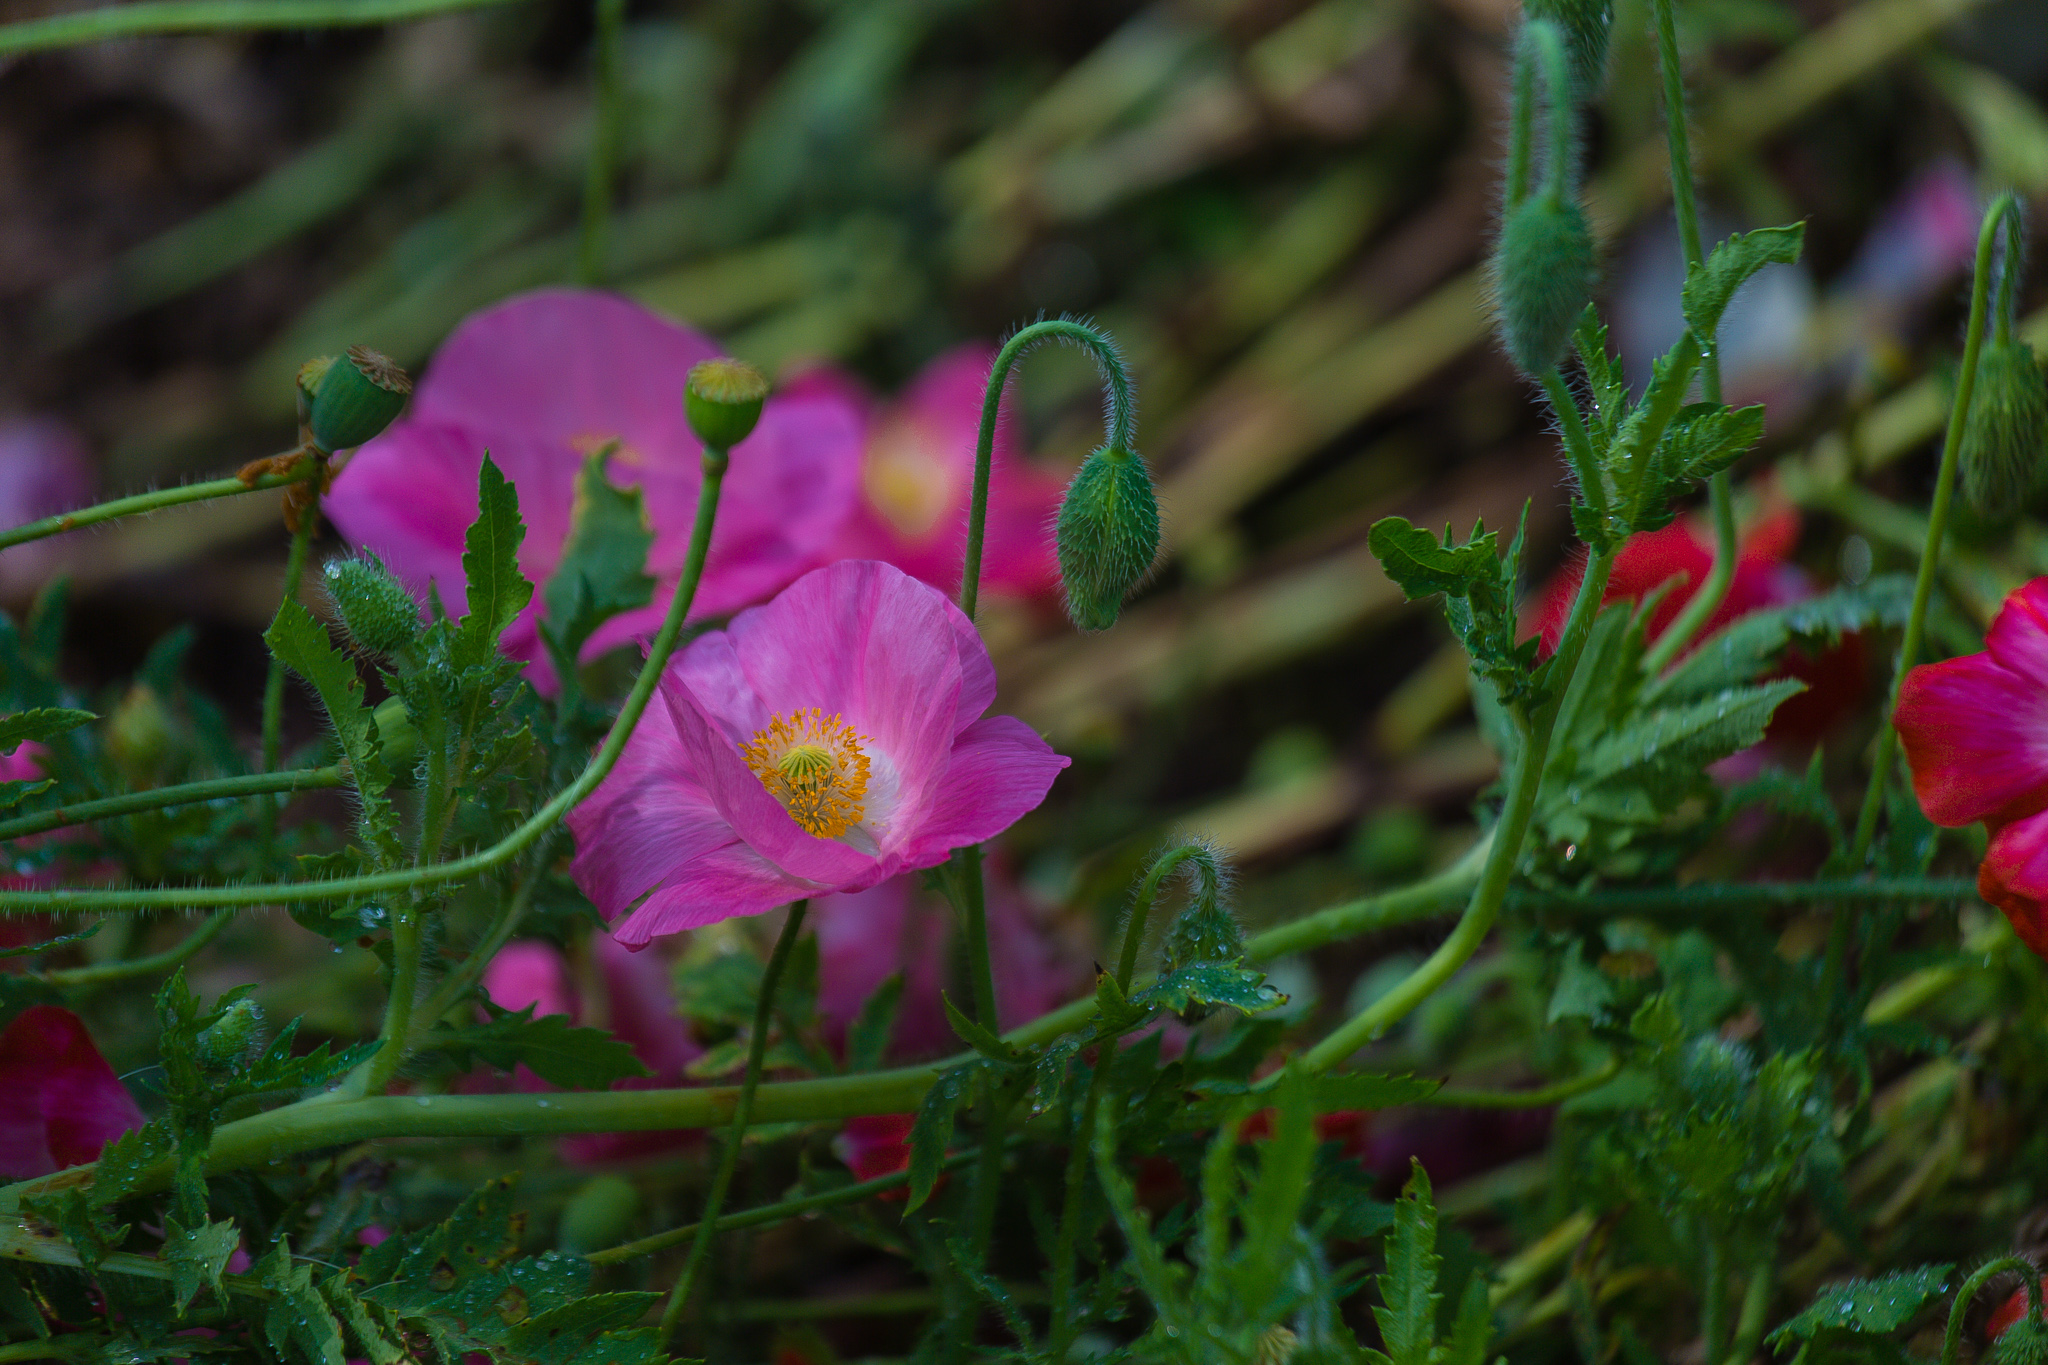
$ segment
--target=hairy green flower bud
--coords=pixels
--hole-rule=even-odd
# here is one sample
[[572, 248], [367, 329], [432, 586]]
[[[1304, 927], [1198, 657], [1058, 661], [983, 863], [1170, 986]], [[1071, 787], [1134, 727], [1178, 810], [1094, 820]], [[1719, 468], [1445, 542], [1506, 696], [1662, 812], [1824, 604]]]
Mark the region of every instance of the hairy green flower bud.
[[[400, 413], [411, 390], [411, 382], [405, 371], [389, 358], [364, 346], [350, 347], [343, 357], [335, 358], [319, 376], [308, 420], [314, 442], [323, 450], [330, 452], [356, 447], [380, 434]], [[306, 371], [301, 369], [301, 384], [303, 388]]]
[[1503, 343], [1510, 358], [1524, 372], [1535, 377], [1557, 364], [1565, 353], [1573, 330], [1591, 297], [1596, 277], [1595, 246], [1583, 213], [1576, 203], [1551, 192], [1538, 192], [1530, 195], [1506, 217], [1491, 265], [1492, 285]]
[[2031, 347], [2023, 342], [1986, 340], [1980, 354], [1974, 393], [1964, 426], [1960, 456], [1963, 488], [1972, 506], [1991, 515], [2012, 515], [2041, 485], [2048, 460], [2048, 388]]
[[1068, 487], [1057, 517], [1056, 543], [1069, 617], [1083, 631], [1105, 630], [1114, 625], [1124, 600], [1150, 572], [1160, 544], [1160, 521], [1155, 491], [1144, 459], [1134, 451], [1105, 446], [1090, 454]]
[[1245, 941], [1241, 927], [1213, 889], [1205, 887], [1170, 924], [1163, 946], [1164, 963], [1169, 971], [1198, 962], [1237, 963], [1245, 954]]
[[382, 757], [386, 768], [401, 785], [405, 785], [411, 774], [419, 752], [419, 736], [402, 699], [395, 696], [382, 701], [373, 712]]
[[196, 1041], [199, 1062], [206, 1071], [218, 1073], [227, 1072], [245, 1064], [260, 1052], [263, 1045], [262, 1031], [263, 1013], [254, 1001], [244, 998], [232, 1003], [221, 1017], [201, 1033]]
[[1564, 38], [1570, 73], [1571, 97], [1573, 105], [1583, 105], [1596, 96], [1605, 83], [1607, 54], [1613, 17], [1612, 0], [1524, 0], [1525, 17], [1532, 20], [1547, 20], [1557, 25]]
[[690, 370], [685, 393], [685, 414], [694, 433], [710, 450], [727, 451], [745, 439], [755, 428], [770, 387], [766, 378], [756, 368], [728, 357], [700, 362]]
[[146, 683], [138, 682], [131, 686], [109, 721], [105, 737], [107, 750], [132, 788], [146, 788], [158, 785], [172, 744], [171, 718], [155, 690]]
[[564, 1207], [558, 1229], [557, 1246], [562, 1252], [572, 1255], [582, 1255], [617, 1244], [629, 1229], [641, 1203], [639, 1192], [631, 1182], [615, 1173], [593, 1177], [573, 1195]]
[[331, 561], [324, 568], [325, 584], [341, 621], [351, 638], [366, 652], [385, 657], [405, 649], [417, 639], [420, 629], [418, 603], [375, 554], [369, 553]]

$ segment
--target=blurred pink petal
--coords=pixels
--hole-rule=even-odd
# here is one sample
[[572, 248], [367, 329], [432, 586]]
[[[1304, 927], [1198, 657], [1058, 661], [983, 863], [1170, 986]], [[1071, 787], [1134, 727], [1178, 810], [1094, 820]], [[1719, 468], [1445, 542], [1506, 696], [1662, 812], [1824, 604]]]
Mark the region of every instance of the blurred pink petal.
[[[651, 605], [608, 622], [586, 647], [585, 658], [653, 631], [666, 610], [685, 558], [700, 484], [700, 446], [684, 420], [681, 397], [689, 367], [721, 352], [712, 340], [620, 297], [590, 290], [544, 289], [472, 314], [452, 333], [425, 371], [406, 418], [354, 453], [325, 501], [328, 512], [347, 539], [378, 554], [423, 597], [430, 583], [452, 614], [466, 605], [460, 563], [463, 534], [474, 516], [477, 473], [486, 450], [517, 488], [527, 532], [520, 567], [538, 586], [553, 574], [568, 530], [576, 474], [586, 456], [617, 440], [607, 473], [616, 482], [641, 487], [655, 538], [649, 564], [658, 586]], [[820, 391], [770, 397], [756, 431], [735, 449], [692, 619], [719, 616], [770, 595], [822, 560], [854, 507], [860, 434], [857, 407], [837, 394]], [[536, 685], [553, 686], [538, 637], [539, 594], [506, 635], [507, 652], [533, 663]]]
[[[42, 518], [81, 507], [94, 500], [95, 468], [80, 438], [66, 425], [48, 418], [20, 418], [0, 423], [0, 530], [9, 530]], [[0, 552], [0, 596], [21, 597], [33, 593], [56, 570], [68, 548], [57, 539], [34, 541]]]
[[0, 1178], [25, 1179], [96, 1160], [107, 1142], [144, 1124], [143, 1114], [92, 1041], [80, 1017], [58, 1006], [38, 1005], [17, 1016], [0, 1035], [0, 1090], [11, 1097], [0, 1116]]
[[1920, 803], [1931, 821], [1955, 827], [1985, 819], [2008, 820], [2048, 807], [2048, 579], [2037, 579], [2010, 594], [1991, 627], [1988, 651], [1913, 668], [1902, 683], [1895, 720]]

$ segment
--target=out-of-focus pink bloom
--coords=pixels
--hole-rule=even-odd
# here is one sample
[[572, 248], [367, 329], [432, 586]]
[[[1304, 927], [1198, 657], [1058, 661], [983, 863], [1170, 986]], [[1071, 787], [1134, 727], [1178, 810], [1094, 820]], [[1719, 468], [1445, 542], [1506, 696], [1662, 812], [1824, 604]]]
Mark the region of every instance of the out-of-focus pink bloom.
[[[816, 371], [795, 382], [792, 393], [837, 392], [861, 403], [868, 412], [861, 468], [861, 497], [838, 545], [838, 557], [882, 559], [950, 594], [961, 580], [978, 432], [994, 349], [974, 342], [949, 351], [932, 360], [896, 400], [873, 404], [853, 381], [830, 371]], [[983, 592], [1030, 599], [1056, 590], [1058, 583], [1051, 531], [1065, 481], [1025, 459], [1021, 426], [1006, 395], [1000, 414], [993, 451], [982, 577]]]
[[[672, 1088], [690, 1084], [684, 1069], [702, 1054], [677, 1007], [667, 964], [656, 954], [635, 954], [605, 935], [596, 933], [589, 941], [604, 992], [602, 1020], [612, 1033], [630, 1045], [651, 1075], [620, 1080], [614, 1090]], [[551, 944], [522, 940], [506, 946], [485, 971], [484, 987], [494, 1004], [515, 1011], [533, 1005], [536, 1017], [562, 1013], [582, 1023], [592, 1023], [599, 1011], [582, 1007], [575, 994], [564, 958]], [[584, 1134], [563, 1138], [559, 1148], [567, 1159], [581, 1165], [607, 1164], [658, 1153], [698, 1140], [695, 1130]], [[551, 1088], [522, 1066], [515, 1082], [521, 1090], [532, 1092]]]
[[[352, 456], [325, 501], [327, 512], [347, 539], [376, 553], [422, 596], [431, 582], [451, 614], [464, 610], [463, 536], [475, 516], [477, 474], [486, 450], [518, 490], [527, 534], [520, 552], [521, 571], [538, 584], [553, 574], [570, 524], [576, 475], [587, 456], [617, 440], [607, 473], [613, 481], [641, 487], [655, 538], [648, 565], [658, 584], [652, 604], [612, 619], [590, 639], [585, 658], [652, 631], [666, 611], [687, 551], [700, 485], [700, 445], [686, 423], [681, 400], [689, 368], [721, 353], [711, 339], [612, 294], [547, 288], [472, 314], [447, 338], [415, 390], [409, 415]], [[861, 425], [856, 407], [840, 395], [821, 390], [769, 398], [755, 432], [734, 450], [693, 618], [715, 617], [764, 599], [825, 558], [855, 503]], [[537, 635], [538, 595], [504, 637], [508, 654], [532, 662], [535, 684], [552, 687], [552, 673]]]
[[[916, 1118], [910, 1114], [889, 1114], [856, 1117], [848, 1120], [832, 1144], [834, 1151], [859, 1180], [866, 1181], [907, 1169], [909, 1159], [909, 1139]], [[883, 1198], [905, 1198], [907, 1188], [883, 1194]]]
[[[95, 486], [94, 466], [79, 437], [66, 425], [48, 418], [21, 418], [0, 423], [0, 530], [10, 530], [41, 518], [81, 507], [92, 500]], [[59, 539], [45, 539], [20, 545], [0, 553], [0, 596], [19, 597], [33, 593], [55, 571], [66, 551]]]
[[0, 1035], [0, 1091], [10, 1098], [0, 1113], [0, 1179], [27, 1179], [96, 1160], [107, 1142], [144, 1124], [144, 1115], [92, 1041], [80, 1017], [58, 1006], [38, 1005], [17, 1016]]
[[877, 561], [842, 561], [806, 575], [767, 605], [740, 613], [728, 629], [700, 636], [672, 663], [620, 762], [599, 790], [569, 817], [578, 847], [572, 874], [624, 943], [638, 946], [663, 935], [837, 891], [862, 891], [903, 872], [937, 865], [955, 848], [990, 839], [1040, 803], [1066, 761], [1019, 719], [981, 716], [995, 698], [995, 673], [974, 626], [937, 590]]
[[1984, 821], [1992, 837], [1978, 877], [1981, 895], [2005, 913], [2020, 938], [2036, 953], [2048, 959], [2048, 741], [2048, 578], [2038, 578], [2011, 593], [1991, 625], [1985, 652], [1916, 667], [1904, 678], [1894, 719], [1923, 811], [1936, 824], [1953, 827]]
[[[942, 900], [923, 891], [916, 876], [901, 876], [864, 891], [827, 896], [814, 903], [814, 918], [820, 951], [819, 1010], [831, 1047], [842, 1048], [846, 1030], [863, 1004], [890, 974], [903, 973], [904, 981], [888, 1055], [899, 1060], [921, 1060], [958, 1050], [962, 1045], [945, 1018], [940, 993], [949, 976], [955, 915]], [[1054, 1008], [1073, 993], [1080, 975], [1063, 957], [1032, 901], [991, 859], [986, 876], [986, 908], [998, 1009], [1003, 1028], [1014, 1027]], [[970, 1007], [955, 989], [955, 1005]]]

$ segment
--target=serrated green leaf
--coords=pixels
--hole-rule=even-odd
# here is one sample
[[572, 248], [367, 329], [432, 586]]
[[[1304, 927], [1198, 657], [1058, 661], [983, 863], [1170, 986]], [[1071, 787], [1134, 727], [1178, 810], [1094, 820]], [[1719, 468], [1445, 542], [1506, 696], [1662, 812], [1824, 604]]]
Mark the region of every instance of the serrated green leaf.
[[1287, 1003], [1288, 996], [1266, 983], [1263, 973], [1247, 968], [1215, 963], [1195, 963], [1166, 974], [1137, 996], [1133, 1003], [1146, 1008], [1161, 1007], [1184, 1017], [1222, 1007], [1234, 1008], [1249, 1014], [1271, 1009]]
[[145, 1175], [170, 1156], [176, 1144], [169, 1118], [159, 1117], [138, 1128], [121, 1134], [103, 1148], [96, 1166], [91, 1196], [96, 1205], [109, 1206], [126, 1197]]
[[282, 1240], [251, 1269], [251, 1276], [271, 1294], [263, 1310], [263, 1331], [272, 1348], [286, 1360], [313, 1365], [346, 1365], [340, 1327], [314, 1283], [311, 1265], [292, 1261], [288, 1244]]
[[1860, 1279], [1824, 1287], [1806, 1309], [1777, 1328], [1765, 1339], [1772, 1345], [1789, 1338], [1806, 1340], [1824, 1332], [1885, 1334], [1909, 1325], [1925, 1307], [1946, 1292], [1953, 1264], [1943, 1263], [1896, 1272], [1872, 1279]]
[[1695, 783], [1705, 767], [1760, 740], [1773, 713], [1784, 700], [1804, 690], [1804, 684], [1790, 678], [1752, 687], [1730, 688], [1717, 695], [1641, 715], [1593, 747], [1582, 762], [1581, 775], [1595, 784], [1638, 773], [1656, 795], [1675, 797], [1683, 792], [1665, 783]]
[[452, 661], [459, 671], [490, 664], [496, 656], [498, 639], [531, 600], [533, 588], [520, 572], [517, 555], [525, 535], [516, 491], [486, 452], [479, 471], [478, 514], [466, 533], [462, 561], [466, 585], [467, 613], [456, 630]]
[[1671, 702], [1693, 700], [1754, 681], [1789, 644], [1831, 645], [1847, 634], [1877, 627], [1902, 625], [1910, 608], [1913, 584], [1910, 574], [1880, 575], [1857, 587], [1840, 587], [1805, 601], [1749, 612], [1703, 641], [1671, 671], [1645, 688], [1644, 701]]
[[477, 1059], [505, 1072], [523, 1064], [547, 1082], [568, 1089], [605, 1090], [621, 1079], [644, 1077], [650, 1074], [629, 1045], [606, 1030], [577, 1026], [566, 1014], [535, 1017], [533, 1004], [515, 1013], [485, 1002], [487, 1021], [453, 1028], [441, 1026], [430, 1033], [424, 1045], [448, 1054], [458, 1070], [467, 1070]]
[[1400, 517], [1386, 517], [1375, 523], [1368, 533], [1368, 547], [1410, 601], [1441, 593], [1459, 597], [1469, 594], [1478, 583], [1495, 583], [1501, 575], [1496, 535], [1478, 532], [1464, 545], [1451, 544]]
[[371, 1365], [409, 1365], [411, 1357], [402, 1345], [392, 1341], [393, 1333], [376, 1309], [367, 1303], [348, 1285], [346, 1273], [338, 1273], [318, 1282], [318, 1288], [332, 1311]]
[[573, 670], [584, 644], [599, 627], [616, 615], [647, 605], [652, 599], [654, 580], [644, 570], [653, 539], [640, 488], [617, 489], [604, 478], [608, 450], [594, 453], [578, 471], [568, 533], [558, 566], [542, 591], [546, 614], [542, 630], [558, 670]]
[[11, 754], [24, 742], [37, 742], [49, 739], [97, 719], [97, 713], [65, 707], [40, 707], [0, 717], [0, 753]]
[[1763, 437], [1765, 410], [1761, 404], [1736, 409], [1708, 402], [1684, 406], [1675, 414], [1660, 443], [1657, 458], [1663, 476], [1670, 482], [1704, 479], [1732, 465]]
[[1240, 1277], [1243, 1302], [1263, 1305], [1276, 1295], [1295, 1268], [1298, 1226], [1318, 1145], [1311, 1077], [1298, 1066], [1290, 1066], [1276, 1087], [1277, 1113], [1272, 1139], [1260, 1147], [1258, 1173], [1246, 1194], [1240, 1214], [1244, 1236]]
[[240, 1241], [239, 1231], [232, 1221], [209, 1222], [193, 1228], [185, 1228], [173, 1214], [165, 1219], [163, 1245], [158, 1257], [172, 1269], [173, 1294], [177, 1311], [181, 1314], [202, 1288], [210, 1288], [219, 1302], [226, 1305], [226, 1294], [221, 1278]]
[[1018, 1060], [1017, 1051], [983, 1026], [968, 1017], [954, 1005], [947, 994], [941, 991], [942, 1006], [951, 1027], [963, 1042], [995, 1062], [1007, 1064]]
[[1796, 263], [1803, 247], [1803, 222], [1737, 234], [1717, 245], [1702, 264], [1689, 270], [1682, 294], [1682, 309], [1688, 325], [1696, 336], [1705, 339], [1714, 336], [1726, 308], [1743, 283], [1766, 265]]
[[909, 1194], [905, 1212], [915, 1211], [929, 1198], [937, 1183], [946, 1153], [954, 1132], [959, 1111], [970, 1099], [973, 1080], [986, 1069], [982, 1063], [972, 1063], [941, 1074], [926, 1093], [915, 1116], [909, 1142]]
[[1484, 1365], [1493, 1327], [1486, 1283], [1480, 1274], [1474, 1273], [1467, 1279], [1450, 1338], [1436, 1355], [1433, 1365]]
[[1559, 978], [1548, 1005], [1545, 1022], [1550, 1025], [1566, 1018], [1602, 1019], [1615, 999], [1613, 984], [1603, 973], [1585, 961], [1582, 946], [1575, 941], [1561, 963]]
[[364, 703], [364, 687], [352, 662], [333, 646], [327, 632], [296, 598], [285, 597], [264, 639], [274, 656], [313, 687], [333, 725], [360, 799], [359, 819], [366, 841], [384, 862], [396, 861], [402, 854], [395, 817], [386, 795], [391, 780], [382, 760], [372, 712]]
[[79, 932], [59, 936], [52, 939], [30, 944], [0, 949], [0, 959], [23, 957], [37, 955], [82, 942], [93, 937], [103, 926], [106, 921], [96, 921]]
[[1419, 1160], [1413, 1160], [1411, 1176], [1397, 1204], [1394, 1229], [1387, 1239], [1386, 1256], [1387, 1272], [1377, 1278], [1384, 1306], [1373, 1309], [1391, 1365], [1430, 1365], [1430, 1349], [1434, 1338], [1438, 1295], [1436, 1285], [1440, 1259], [1435, 1252], [1436, 1216], [1429, 1180]]

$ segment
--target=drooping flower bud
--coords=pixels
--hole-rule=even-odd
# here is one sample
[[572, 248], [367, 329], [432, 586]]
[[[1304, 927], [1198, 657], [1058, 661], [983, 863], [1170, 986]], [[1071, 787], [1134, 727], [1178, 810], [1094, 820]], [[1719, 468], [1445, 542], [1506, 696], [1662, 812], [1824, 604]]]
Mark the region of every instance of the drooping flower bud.
[[700, 362], [690, 370], [685, 395], [685, 414], [693, 431], [709, 450], [728, 451], [752, 433], [770, 388], [766, 378], [752, 366], [728, 357]]
[[200, 1033], [196, 1042], [200, 1065], [209, 1072], [224, 1073], [244, 1065], [260, 1051], [263, 1045], [262, 1031], [263, 1015], [261, 1008], [252, 1000], [244, 998], [231, 1003], [220, 1018]]
[[1204, 876], [1198, 873], [1195, 894], [1169, 927], [1162, 948], [1162, 955], [1168, 971], [1200, 962], [1238, 963], [1245, 956], [1245, 941], [1241, 926], [1223, 901], [1221, 878]]
[[171, 719], [156, 691], [148, 683], [138, 682], [132, 685], [109, 720], [105, 743], [108, 752], [132, 788], [154, 787], [161, 779], [172, 741]]
[[[397, 417], [411, 391], [411, 382], [405, 371], [387, 356], [363, 346], [352, 346], [319, 375], [308, 422], [316, 446], [330, 453], [359, 446], [377, 436]], [[301, 369], [301, 386], [305, 383], [306, 368]]]
[[1597, 95], [1605, 83], [1606, 63], [1613, 17], [1612, 0], [1525, 0], [1524, 9], [1527, 19], [1548, 20], [1556, 24], [1564, 37], [1570, 72], [1570, 95], [1573, 105], [1583, 105]]
[[1595, 249], [1592, 235], [1578, 203], [1554, 193], [1542, 192], [1529, 195], [1506, 216], [1491, 265], [1492, 284], [1503, 344], [1511, 360], [1526, 374], [1538, 376], [1562, 360], [1574, 327], [1590, 300], [1596, 277]]
[[1155, 491], [1144, 459], [1134, 451], [1104, 446], [1089, 456], [1068, 486], [1057, 517], [1056, 544], [1069, 616], [1079, 629], [1096, 632], [1114, 625], [1125, 598], [1150, 572], [1160, 544], [1160, 521]]
[[1975, 389], [1965, 422], [1960, 457], [1964, 492], [1975, 509], [1990, 515], [2011, 515], [2039, 488], [2048, 472], [2048, 387], [2032, 348], [2022, 341], [1986, 339], [1980, 354]]
[[363, 649], [375, 655], [388, 656], [409, 647], [418, 637], [420, 627], [418, 603], [375, 554], [366, 553], [329, 562], [324, 569], [325, 584], [341, 621], [351, 638]]

